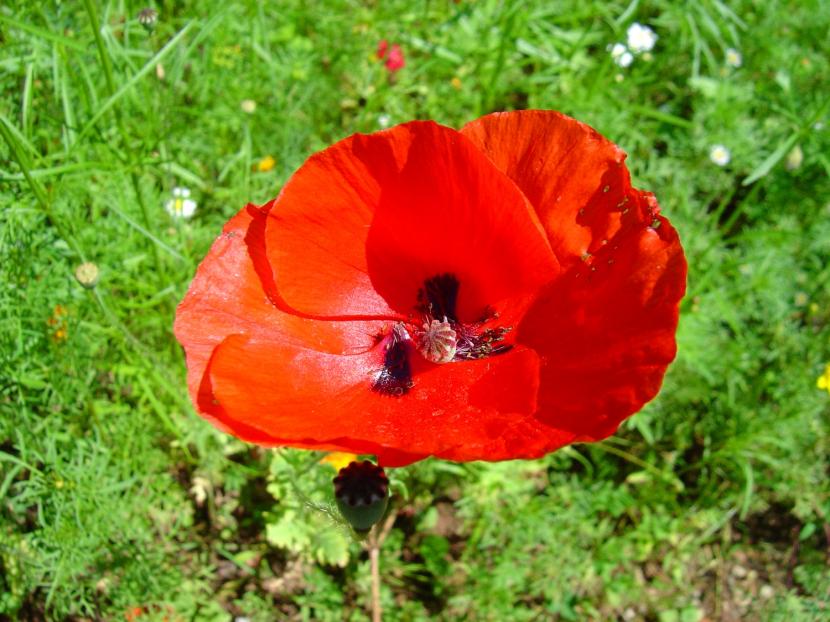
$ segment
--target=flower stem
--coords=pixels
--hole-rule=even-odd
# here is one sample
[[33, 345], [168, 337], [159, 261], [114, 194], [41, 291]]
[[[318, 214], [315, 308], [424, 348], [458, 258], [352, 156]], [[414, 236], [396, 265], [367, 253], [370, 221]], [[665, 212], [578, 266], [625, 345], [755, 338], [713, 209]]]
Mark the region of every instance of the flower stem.
[[380, 572], [380, 548], [391, 530], [397, 515], [397, 511], [392, 508], [389, 512], [383, 524], [375, 525], [367, 539], [367, 547], [369, 552], [371, 581], [371, 608], [372, 622], [382, 622], [382, 607], [380, 597], [380, 589], [381, 585]]
[[380, 585], [379, 562], [379, 547], [376, 543], [371, 545], [369, 553], [371, 569], [371, 592], [372, 614], [372, 622], [382, 622], [382, 609], [380, 599]]
[[[92, 0], [83, 0], [89, 18], [105, 77], [108, 95], [111, 99], [117, 92], [111, 60], [107, 52], [101, 32], [101, 26]], [[124, 148], [130, 159], [130, 181], [141, 212], [144, 227], [149, 231], [151, 230], [149, 215], [140, 187], [139, 178], [133, 167], [136, 161], [135, 155], [130, 147], [129, 135], [120, 110], [116, 105], [113, 111]], [[161, 259], [157, 245], [151, 243], [156, 267], [161, 274]]]
[[0, 115], [0, 131], [11, 152], [13, 157], [17, 162], [23, 175], [35, 196], [36, 200], [47, 220], [55, 229], [59, 237], [63, 239], [80, 259], [84, 262], [85, 256], [77, 242], [64, 224], [55, 214], [52, 209], [51, 203], [44, 189], [35, 177], [30, 172], [31, 164], [25, 152], [11, 129], [11, 124], [4, 116]]
[[636, 465], [658, 477], [668, 484], [672, 486], [678, 491], [683, 489], [683, 484], [677, 477], [665, 472], [654, 466], [644, 461], [631, 453], [613, 446], [605, 442], [600, 441], [592, 445], [597, 448], [622, 458]]

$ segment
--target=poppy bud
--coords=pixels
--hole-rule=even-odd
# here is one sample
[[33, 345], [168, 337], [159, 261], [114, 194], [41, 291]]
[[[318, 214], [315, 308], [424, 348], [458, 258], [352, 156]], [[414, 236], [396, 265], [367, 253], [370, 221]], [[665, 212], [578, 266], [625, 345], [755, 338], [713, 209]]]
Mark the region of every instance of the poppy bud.
[[352, 462], [341, 470], [333, 480], [337, 505], [342, 515], [352, 526], [355, 531], [361, 534], [365, 534], [384, 516], [388, 503], [388, 480], [382, 468], [368, 461]]

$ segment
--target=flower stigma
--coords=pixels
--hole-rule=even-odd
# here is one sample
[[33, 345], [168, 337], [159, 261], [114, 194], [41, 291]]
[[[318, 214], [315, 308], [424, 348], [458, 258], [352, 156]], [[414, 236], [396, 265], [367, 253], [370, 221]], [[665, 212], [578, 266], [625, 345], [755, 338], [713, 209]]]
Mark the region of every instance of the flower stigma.
[[448, 363], [453, 360], [457, 350], [457, 334], [446, 317], [442, 320], [432, 319], [422, 324], [423, 330], [416, 333], [417, 339], [417, 349], [428, 361], [438, 364]]

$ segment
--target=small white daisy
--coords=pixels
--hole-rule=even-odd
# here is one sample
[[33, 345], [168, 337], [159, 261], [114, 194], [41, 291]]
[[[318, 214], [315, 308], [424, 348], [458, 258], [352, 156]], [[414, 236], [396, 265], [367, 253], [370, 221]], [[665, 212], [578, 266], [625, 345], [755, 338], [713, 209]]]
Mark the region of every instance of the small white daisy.
[[388, 128], [391, 122], [391, 118], [390, 115], [386, 114], [380, 114], [377, 119], [379, 127], [383, 129]]
[[633, 55], [629, 52], [624, 44], [620, 43], [609, 45], [608, 50], [610, 51], [612, 58], [617, 65], [621, 67], [629, 67], [633, 61]]
[[742, 64], [742, 57], [741, 53], [737, 50], [733, 48], [727, 48], [725, 51], [725, 60], [726, 64], [734, 68], [739, 68]]
[[627, 42], [629, 50], [636, 54], [648, 52], [654, 48], [658, 37], [652, 29], [639, 23], [635, 22], [628, 27], [627, 32]]
[[190, 199], [190, 189], [183, 187], [175, 187], [172, 192], [173, 198], [165, 202], [165, 209], [173, 218], [180, 219], [188, 219], [193, 216], [197, 208], [197, 204], [194, 200]]
[[715, 164], [719, 166], [725, 166], [731, 161], [731, 152], [726, 146], [719, 144], [712, 146], [709, 152], [709, 159]]

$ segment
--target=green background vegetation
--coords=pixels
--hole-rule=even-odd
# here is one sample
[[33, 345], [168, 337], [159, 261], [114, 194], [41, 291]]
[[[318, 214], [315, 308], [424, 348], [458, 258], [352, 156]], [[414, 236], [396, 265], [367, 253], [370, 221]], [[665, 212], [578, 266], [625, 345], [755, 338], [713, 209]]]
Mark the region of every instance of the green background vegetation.
[[[137, 22], [140, 2], [14, 1], [0, 8], [0, 572], [0, 620], [230, 620], [366, 620], [369, 584], [367, 553], [318, 506], [331, 504], [331, 469], [310, 452], [262, 450], [221, 434], [195, 415], [185, 393], [183, 356], [170, 330], [176, 305], [222, 224], [247, 202], [267, 202], [309, 154], [355, 131], [375, 131], [384, 113], [395, 123], [426, 117], [455, 127], [493, 109], [556, 108], [592, 125], [624, 148], [637, 186], [653, 190], [683, 239], [691, 271], [678, 335], [679, 352], [659, 397], [604, 443], [571, 447], [534, 462], [460, 465], [429, 460], [391, 474], [399, 515], [382, 552], [383, 600], [388, 620], [815, 620], [830, 617], [828, 400], [815, 384], [830, 356], [830, 142], [828, 124], [830, 6], [825, 2], [507, 1], [158, 2], [159, 24], [150, 35]], [[615, 66], [607, 50], [637, 20], [660, 35], [650, 60], [640, 55], [627, 70]], [[199, 209], [190, 221], [172, 220], [163, 207], [175, 186], [189, 186]], [[391, 80], [373, 52], [380, 38], [401, 43], [408, 64]], [[95, 261], [102, 274], [97, 288], [85, 291], [72, 276], [81, 261]], [[731, 149], [731, 163], [716, 167], [707, 153], [718, 142]], [[744, 55], [740, 69], [723, 59], [730, 46]], [[787, 166], [787, 155], [798, 145], [804, 155], [800, 167]], [[277, 159], [273, 171], [253, 168], [267, 154]], [[258, 105], [249, 115], [239, 105], [248, 98]]]

